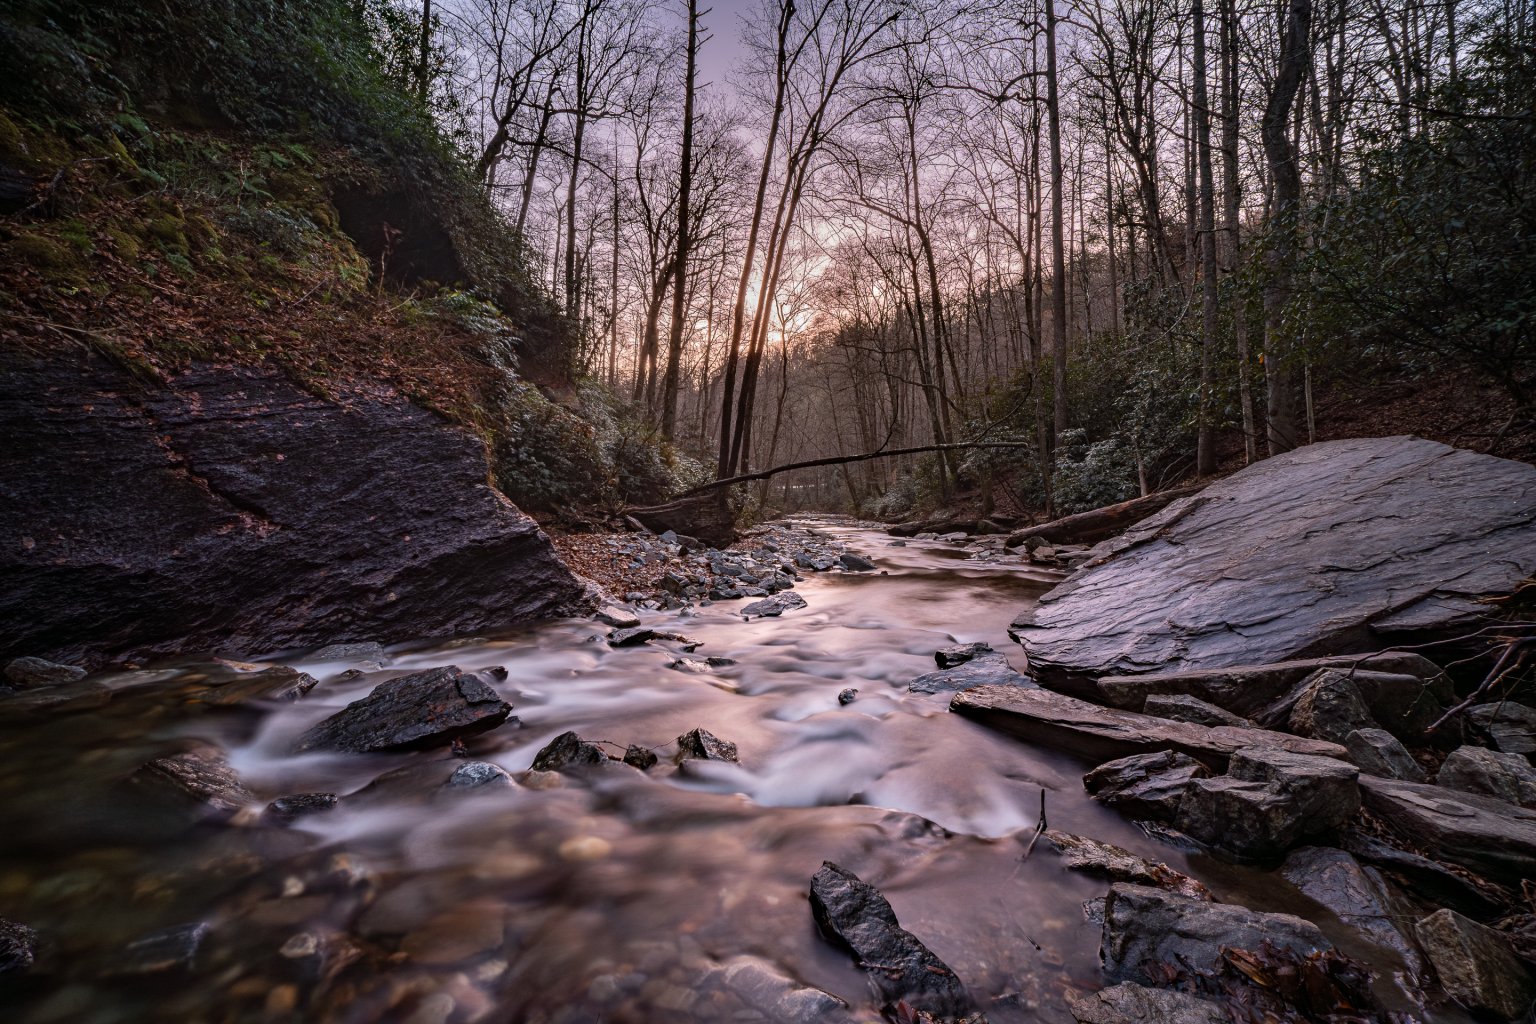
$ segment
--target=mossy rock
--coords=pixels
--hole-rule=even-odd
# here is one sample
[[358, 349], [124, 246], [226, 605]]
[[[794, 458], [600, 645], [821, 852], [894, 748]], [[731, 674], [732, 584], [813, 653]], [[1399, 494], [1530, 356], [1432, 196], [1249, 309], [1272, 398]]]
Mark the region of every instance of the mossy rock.
[[220, 236], [219, 228], [206, 216], [200, 213], [192, 213], [185, 216], [185, 233], [188, 239], [200, 250], [211, 246], [215, 246]]
[[20, 128], [4, 112], [0, 110], [0, 161], [10, 164], [18, 164], [24, 162], [29, 155], [24, 136]]
[[180, 216], [168, 213], [156, 216], [147, 221], [145, 227], [150, 237], [159, 243], [169, 253], [185, 254], [189, 248], [186, 230], [186, 221]]
[[116, 225], [112, 225], [104, 229], [104, 233], [110, 242], [114, 253], [118, 258], [126, 262], [133, 262], [138, 260], [142, 251], [140, 240], [131, 233]]
[[50, 284], [77, 285], [84, 279], [87, 268], [86, 261], [76, 249], [57, 240], [39, 234], [20, 234], [8, 244], [7, 248], [12, 257], [31, 266]]

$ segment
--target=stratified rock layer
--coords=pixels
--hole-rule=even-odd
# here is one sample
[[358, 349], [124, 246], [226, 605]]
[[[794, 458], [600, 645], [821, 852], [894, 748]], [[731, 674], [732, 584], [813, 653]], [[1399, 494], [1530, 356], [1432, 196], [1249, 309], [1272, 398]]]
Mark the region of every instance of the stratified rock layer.
[[1487, 611], [1478, 597], [1508, 593], [1536, 572], [1536, 468], [1409, 437], [1328, 441], [1260, 462], [1176, 503], [1095, 549], [1090, 561], [1016, 620], [1011, 632], [1026, 648], [1031, 674], [1047, 686], [1080, 686], [1097, 676], [1258, 664], [1372, 649], [1410, 634], [1435, 632], [1476, 619]]
[[76, 660], [120, 653], [210, 649], [244, 654], [347, 640], [463, 635], [553, 613], [580, 599], [582, 589], [534, 522], [488, 485], [488, 465], [483, 443], [385, 388], [321, 397], [301, 390], [280, 374], [256, 370], [198, 369], [155, 387], [113, 366], [83, 357], [78, 361], [0, 363], [0, 555], [0, 652]]

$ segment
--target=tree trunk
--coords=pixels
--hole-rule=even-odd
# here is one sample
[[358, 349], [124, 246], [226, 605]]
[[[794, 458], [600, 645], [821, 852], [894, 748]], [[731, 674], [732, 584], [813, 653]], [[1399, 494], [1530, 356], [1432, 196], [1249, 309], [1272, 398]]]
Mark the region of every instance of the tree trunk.
[[[1222, 28], [1224, 221], [1226, 229], [1228, 258], [1226, 272], [1229, 277], [1236, 275], [1241, 257], [1241, 189], [1239, 169], [1239, 128], [1236, 0], [1224, 0]], [[1247, 329], [1246, 302], [1240, 294], [1234, 297], [1233, 322], [1238, 365], [1238, 385], [1246, 465], [1257, 460], [1257, 426], [1251, 380], [1251, 359]]]
[[1069, 426], [1066, 389], [1066, 290], [1063, 221], [1063, 178], [1056, 45], [1056, 23], [1055, 0], [1047, 0], [1046, 36], [1047, 62], [1047, 105], [1051, 185], [1053, 395], [1053, 442]]
[[674, 288], [667, 363], [662, 389], [661, 433], [664, 439], [671, 441], [675, 434], [680, 367], [685, 329], [687, 289], [687, 266], [690, 244], [690, 201], [691, 195], [694, 101], [694, 86], [698, 45], [696, 0], [688, 0], [688, 26], [685, 89], [677, 212], [678, 223], [676, 253], [674, 261]]
[[1199, 244], [1202, 281], [1202, 336], [1196, 473], [1201, 476], [1208, 476], [1216, 471], [1214, 416], [1214, 365], [1218, 336], [1218, 298], [1216, 264], [1213, 169], [1210, 148], [1210, 112], [1206, 68], [1205, 21], [1203, 0], [1193, 0], [1193, 72], [1195, 139], [1199, 181]]

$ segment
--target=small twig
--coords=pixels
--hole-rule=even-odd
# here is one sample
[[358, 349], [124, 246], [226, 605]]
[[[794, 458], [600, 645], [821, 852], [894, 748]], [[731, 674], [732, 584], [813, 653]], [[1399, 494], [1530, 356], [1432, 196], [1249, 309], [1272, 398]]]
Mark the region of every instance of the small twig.
[[1040, 794], [1040, 812], [1037, 827], [1021, 857], [1021, 863], [1027, 861], [1040, 837], [1047, 828], [1046, 807], [1046, 790], [1042, 787]]
[[[1526, 637], [1509, 640], [1495, 665], [1476, 690], [1465, 699], [1450, 709], [1426, 730], [1426, 734], [1434, 734], [1440, 727], [1467, 708], [1479, 702], [1481, 698], [1521, 666], [1524, 660], [1527, 646], [1536, 643], [1536, 637]], [[1509, 662], [1513, 656], [1513, 663]]]

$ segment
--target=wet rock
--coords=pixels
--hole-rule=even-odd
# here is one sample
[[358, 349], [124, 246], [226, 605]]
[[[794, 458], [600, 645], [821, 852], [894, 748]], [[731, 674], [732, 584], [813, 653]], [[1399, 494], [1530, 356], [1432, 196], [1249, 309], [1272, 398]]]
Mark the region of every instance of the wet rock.
[[4, 669], [4, 680], [16, 689], [32, 689], [79, 681], [86, 676], [86, 670], [77, 666], [62, 664], [35, 657], [18, 657], [9, 662]]
[[1360, 729], [1374, 728], [1377, 724], [1355, 684], [1347, 674], [1335, 669], [1323, 669], [1308, 678], [1289, 716], [1289, 730], [1298, 734], [1341, 744], [1350, 733]]
[[596, 744], [582, 739], [572, 730], [559, 735], [537, 753], [530, 768], [536, 772], [561, 772], [574, 768], [603, 764], [610, 760], [605, 751]]
[[[1087, 698], [1128, 710], [1143, 710], [1145, 699], [1154, 694], [1184, 694], [1199, 698], [1245, 718], [1251, 718], [1284, 697], [1317, 670], [1327, 667], [1345, 667], [1357, 672], [1363, 669], [1408, 675], [1423, 680], [1444, 678], [1439, 668], [1422, 656], [1410, 653], [1386, 652], [1378, 654], [1295, 660], [1265, 665], [1250, 664], [1209, 669], [1152, 672], [1144, 675], [1114, 675], [1101, 677], [1087, 689]], [[1053, 687], [1062, 688], [1053, 679]]]
[[938, 649], [934, 656], [938, 668], [943, 669], [952, 668], [984, 655], [994, 654], [994, 649], [984, 641], [953, 645]]
[[749, 1010], [785, 1024], [818, 1024], [823, 1021], [842, 1019], [847, 1006], [843, 1001], [821, 990], [802, 985], [767, 962], [752, 956], [738, 956], [724, 962], [701, 980], [701, 987], [717, 986], [731, 993]]
[[1415, 942], [1394, 923], [1402, 916], [1402, 909], [1394, 898], [1386, 881], [1376, 869], [1363, 866], [1346, 851], [1322, 847], [1306, 847], [1292, 851], [1280, 868], [1280, 874], [1306, 896], [1332, 912], [1341, 920], [1378, 945], [1396, 952], [1414, 975], [1421, 973], [1423, 964]]
[[682, 642], [687, 650], [689, 645], [698, 646], [696, 642], [680, 634], [644, 627], [623, 628], [610, 631], [607, 637], [608, 644], [613, 647], [622, 647], [635, 646], [659, 639]]
[[680, 761], [689, 759], [738, 762], [738, 751], [735, 744], [720, 739], [702, 728], [696, 728], [677, 738]]
[[1206, 726], [1222, 726], [1251, 727], [1252, 723], [1241, 717], [1193, 696], [1172, 694], [1168, 695], [1149, 695], [1142, 710], [1147, 714], [1171, 720]]
[[740, 610], [744, 617], [778, 617], [786, 611], [807, 607], [807, 602], [803, 597], [792, 591], [787, 591], [747, 605]]
[[1362, 729], [1350, 733], [1345, 739], [1345, 745], [1351, 759], [1364, 773], [1381, 777], [1421, 783], [1427, 781], [1424, 772], [1408, 751], [1396, 737], [1382, 729]]
[[623, 759], [623, 763], [643, 771], [648, 770], [656, 765], [659, 759], [655, 752], [650, 749], [631, 744], [626, 749]]
[[228, 818], [255, 799], [219, 749], [201, 744], [190, 750], [153, 760], [135, 772], [129, 781], [135, 791], [162, 805], [193, 820], [204, 818]]
[[844, 553], [838, 556], [838, 561], [845, 570], [856, 572], [873, 571], [877, 566], [871, 561], [861, 556], [850, 553]]
[[1084, 786], [1097, 800], [1134, 818], [1170, 823], [1176, 815], [1188, 783], [1193, 780], [1208, 777], [1210, 773], [1201, 763], [1186, 755], [1173, 751], [1162, 751], [1123, 758], [1105, 763], [1084, 776]]
[[1536, 807], [1536, 771], [1524, 755], [1512, 753], [1502, 753], [1475, 746], [1462, 746], [1447, 756], [1437, 775], [1437, 783], [1442, 787], [1492, 797], [1528, 808]]
[[599, 621], [616, 629], [630, 629], [640, 625], [639, 618], [627, 610], [613, 605], [602, 606], [593, 616]]
[[1068, 1008], [1078, 1024], [1230, 1024], [1230, 1017], [1223, 1005], [1181, 992], [1165, 989], [1156, 989], [1130, 983], [1122, 983], [1084, 996], [1067, 995]]
[[1043, 834], [1048, 848], [1055, 850], [1066, 867], [1118, 881], [1160, 888], [1195, 899], [1208, 901], [1213, 898], [1208, 888], [1198, 881], [1161, 863], [1144, 859], [1120, 847], [1097, 840], [1048, 828]]
[[96, 709], [108, 703], [113, 697], [113, 690], [103, 683], [87, 679], [78, 682], [11, 692], [8, 696], [6, 688], [0, 688], [0, 716], [14, 720], [41, 718]]
[[1271, 749], [1249, 748], [1233, 754], [1226, 777], [1193, 780], [1186, 789], [1175, 822], [1176, 828], [1206, 845], [1245, 860], [1271, 861], [1305, 838], [1338, 830], [1351, 822], [1360, 809], [1359, 770], [1343, 761]]
[[336, 793], [318, 792], [291, 795], [279, 798], [271, 802], [263, 813], [263, 820], [280, 825], [287, 825], [303, 817], [332, 810], [339, 804]]
[[1498, 1020], [1512, 1021], [1525, 1018], [1536, 999], [1536, 980], [1523, 962], [1514, 955], [1505, 936], [1445, 908], [1422, 919], [1415, 924], [1415, 932], [1448, 995], [1475, 1014], [1484, 1014]]
[[495, 763], [481, 761], [468, 761], [459, 765], [444, 784], [445, 789], [465, 790], [487, 788], [506, 788], [514, 785], [511, 775]]
[[1364, 805], [1415, 847], [1438, 859], [1463, 866], [1497, 881], [1517, 885], [1522, 879], [1536, 877], [1536, 811], [1515, 806], [1497, 799], [1434, 786], [1363, 776], [1359, 782]]
[[1465, 625], [1489, 616], [1488, 595], [1509, 594], [1536, 570], [1536, 468], [1413, 437], [1340, 440], [1309, 445], [1253, 465], [1186, 497], [1094, 549], [1094, 558], [1017, 619], [1011, 630], [1025, 647], [1031, 673], [1044, 684], [1180, 668], [1214, 668], [1350, 652]]
[[838, 693], [838, 701], [841, 706], [852, 704], [857, 697], [858, 692], [857, 688], [845, 688]]
[[1489, 736], [1494, 746], [1504, 753], [1536, 754], [1536, 709], [1513, 702], [1501, 702], [1474, 706], [1466, 711], [1466, 717]]
[[353, 642], [327, 645], [315, 651], [309, 656], [309, 660], [322, 661], [337, 661], [362, 662], [381, 667], [389, 662], [390, 658], [383, 646], [376, 642]]
[[1051, 690], [1013, 686], [985, 686], [956, 694], [949, 709], [1024, 740], [1066, 750], [1082, 756], [1107, 759], [1171, 749], [1185, 753], [1215, 767], [1222, 767], [1234, 751], [1246, 747], [1267, 747], [1326, 757], [1346, 757], [1345, 749], [1332, 743], [1257, 729], [1199, 726], [1137, 713], [1100, 707]]
[[37, 932], [31, 928], [16, 922], [0, 918], [0, 976], [7, 974], [26, 970], [34, 964], [38, 952], [39, 938]]
[[365, 627], [371, 635], [425, 638], [464, 635], [551, 614], [582, 600], [582, 589], [535, 522], [490, 486], [484, 441], [386, 388], [348, 389], [331, 397], [307, 391], [280, 369], [199, 365], [148, 388], [109, 360], [52, 354], [46, 359], [12, 358], [2, 372], [0, 479], [25, 502], [9, 501], [0, 520], [0, 615], [6, 648], [69, 661], [82, 654], [312, 648]]
[[1503, 912], [1503, 904], [1492, 899], [1468, 879], [1437, 862], [1393, 846], [1356, 830], [1348, 830], [1340, 836], [1341, 848], [1368, 864], [1397, 879], [1415, 895], [1437, 905], [1447, 906], [1474, 917], [1487, 918]]
[[695, 674], [702, 674], [712, 672], [712, 667], [708, 661], [689, 657], [680, 657], [670, 662], [668, 667], [677, 671]]
[[887, 899], [876, 889], [833, 862], [825, 862], [812, 879], [810, 894], [813, 916], [824, 934], [852, 951], [860, 963], [866, 966], [887, 1007], [903, 1003], [940, 1021], [984, 1021], [956, 975], [915, 936], [901, 927]]
[[506, 722], [512, 709], [486, 682], [451, 665], [405, 676], [378, 685], [366, 696], [312, 727], [299, 738], [295, 749], [299, 752], [322, 749], [358, 752], [418, 749], [447, 745], [455, 739], [483, 733]]
[[169, 928], [149, 934], [129, 944], [124, 951], [122, 959], [108, 971], [114, 975], [149, 975], [191, 971], [196, 965], [199, 952], [212, 930], [207, 923], [194, 923]]
[[969, 690], [984, 686], [1035, 687], [1035, 682], [1013, 669], [1004, 655], [983, 644], [985, 651], [978, 651], [949, 667], [917, 677], [908, 684], [909, 692], [928, 694]]
[[1236, 906], [1201, 901], [1150, 887], [1115, 882], [1106, 901], [1100, 953], [1105, 973], [1114, 981], [1152, 980], [1146, 968], [1167, 962], [1196, 971], [1212, 971], [1220, 965], [1223, 947], [1257, 951], [1265, 940], [1277, 948], [1293, 950], [1303, 955], [1332, 948], [1317, 926], [1292, 915], [1263, 913]]
[[312, 690], [319, 683], [313, 676], [288, 667], [276, 666], [259, 672], [237, 675], [232, 678], [211, 684], [196, 696], [197, 702], [221, 706], [236, 705], [258, 700], [296, 701]]

